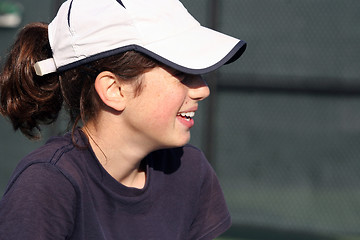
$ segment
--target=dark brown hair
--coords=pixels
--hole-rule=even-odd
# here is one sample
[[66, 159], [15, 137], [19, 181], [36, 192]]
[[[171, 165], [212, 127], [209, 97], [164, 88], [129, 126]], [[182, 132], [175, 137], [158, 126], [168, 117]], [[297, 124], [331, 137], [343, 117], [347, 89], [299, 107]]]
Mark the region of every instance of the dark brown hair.
[[94, 88], [94, 82], [98, 74], [103, 71], [109, 71], [114, 73], [121, 79], [125, 81], [132, 81], [137, 84], [136, 93], [139, 94], [141, 90], [141, 83], [138, 77], [145, 72], [157, 66], [157, 62], [139, 53], [131, 51], [101, 59], [76, 68], [60, 73], [53, 73], [41, 77], [36, 75], [33, 66], [38, 61], [52, 57], [52, 52], [48, 40], [47, 24], [43, 23], [32, 23], [24, 27], [19, 33], [17, 39], [12, 47], [3, 69], [0, 75], [0, 113], [4, 116], [9, 118], [15, 130], [20, 129], [23, 134], [31, 139], [36, 139], [40, 137], [40, 125], [53, 123], [58, 117], [60, 111], [64, 103], [66, 109], [70, 115], [70, 120], [73, 124], [73, 129], [77, 126], [80, 119], [83, 123], [97, 116], [102, 104]]

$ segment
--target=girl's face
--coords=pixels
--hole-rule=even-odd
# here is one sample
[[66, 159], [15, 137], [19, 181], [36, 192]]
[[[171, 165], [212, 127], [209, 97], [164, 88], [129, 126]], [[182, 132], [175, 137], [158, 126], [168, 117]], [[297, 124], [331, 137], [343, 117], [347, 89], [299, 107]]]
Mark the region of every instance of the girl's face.
[[144, 147], [148, 147], [152, 150], [169, 147], [177, 147], [185, 145], [190, 139], [190, 129], [194, 124], [193, 117], [198, 108], [198, 102], [208, 97], [210, 92], [207, 85], [201, 76], [185, 74], [166, 67], [157, 67], [142, 75], [142, 89], [139, 95], [129, 100], [122, 114], [128, 127], [130, 134], [137, 143], [144, 144]]

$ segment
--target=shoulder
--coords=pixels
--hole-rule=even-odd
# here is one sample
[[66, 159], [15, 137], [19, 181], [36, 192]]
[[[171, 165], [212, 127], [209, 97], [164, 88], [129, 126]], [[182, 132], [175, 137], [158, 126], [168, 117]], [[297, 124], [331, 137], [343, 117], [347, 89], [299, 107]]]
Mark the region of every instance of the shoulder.
[[184, 156], [197, 159], [206, 159], [206, 158], [203, 152], [198, 148], [193, 145], [189, 144], [186, 145], [182, 147], [182, 148], [184, 152]]
[[212, 174], [214, 171], [211, 165], [203, 152], [195, 146], [188, 144], [183, 147], [183, 152], [182, 161], [184, 165], [189, 167], [193, 169], [194, 171], [198, 171], [199, 174]]
[[7, 192], [18, 179], [21, 178], [27, 177], [33, 181], [41, 181], [46, 179], [42, 179], [50, 173], [52, 177], [51, 180], [58, 180], [69, 181], [68, 177], [67, 170], [64, 166], [64, 161], [69, 161], [66, 159], [72, 158], [71, 155], [78, 155], [78, 151], [72, 142], [71, 138], [67, 135], [62, 137], [56, 137], [49, 140], [46, 144], [32, 152], [25, 157], [19, 162], [12, 175], [8, 184], [6, 191]]
[[172, 156], [173, 158], [177, 158], [181, 159], [182, 163], [189, 162], [192, 164], [203, 164], [208, 162], [203, 152], [198, 148], [192, 145], [188, 144], [184, 146], [179, 148], [173, 148], [169, 149], [161, 150], [162, 154], [166, 156]]
[[74, 222], [77, 203], [77, 195], [73, 185], [56, 166], [45, 162], [38, 162], [30, 165], [22, 169], [18, 174], [14, 175], [0, 202], [0, 235], [5, 236], [9, 239], [30, 239], [38, 237], [42, 239], [54, 239], [54, 236], [60, 236], [64, 239], [72, 230]]
[[190, 165], [197, 168], [200, 167], [209, 167], [208, 162], [203, 152], [199, 149], [192, 145], [188, 144], [178, 148], [172, 148], [159, 150], [152, 153], [149, 156], [155, 166], [161, 165], [163, 167], [175, 167], [177, 166], [182, 168]]
[[182, 147], [178, 148], [165, 149], [154, 152], [150, 156], [149, 166], [153, 169], [164, 173], [178, 179], [184, 184], [188, 184], [198, 189], [200, 184], [209, 176], [215, 175], [214, 171], [205, 156], [203, 152], [196, 147], [188, 144]]
[[[14, 175], [9, 184], [4, 195], [5, 196], [10, 192], [20, 194], [29, 195], [36, 195], [38, 198], [42, 195], [47, 198], [49, 193], [53, 194], [74, 193], [74, 189], [71, 183], [63, 173], [55, 166], [51, 164], [47, 163], [35, 163], [21, 169], [18, 173]], [[69, 194], [65, 194], [69, 196]]]
[[[191, 194], [191, 204], [196, 207], [193, 210], [196, 216], [191, 226], [190, 233], [191, 239], [213, 239], [229, 228], [231, 224], [231, 220], [219, 181], [214, 170], [209, 162], [206, 158], [204, 153], [196, 147], [191, 145], [185, 145], [184, 147], [165, 150], [173, 154], [167, 154], [172, 155], [179, 156], [180, 161], [179, 174], [181, 180], [180, 183], [182, 187], [177, 187], [177, 192], [184, 188]], [[184, 197], [187, 194], [183, 194]]]
[[25, 168], [27, 166], [37, 163], [49, 163], [56, 164], [56, 163], [61, 156], [65, 153], [72, 150], [74, 146], [71, 141], [71, 139], [67, 136], [64, 136], [60, 137], [54, 137], [49, 140], [42, 146], [29, 154], [18, 163], [17, 169]]

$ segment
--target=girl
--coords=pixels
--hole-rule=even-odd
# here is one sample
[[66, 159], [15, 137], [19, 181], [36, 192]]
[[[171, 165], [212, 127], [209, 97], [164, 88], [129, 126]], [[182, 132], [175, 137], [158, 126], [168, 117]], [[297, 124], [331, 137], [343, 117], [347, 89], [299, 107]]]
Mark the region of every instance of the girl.
[[62, 5], [56, 17], [50, 24], [36, 23], [28, 25], [20, 32], [7, 60], [0, 78], [0, 112], [10, 119], [15, 129], [19, 129], [30, 138], [40, 137], [39, 125], [53, 123], [64, 104], [74, 124], [71, 132], [61, 137], [52, 138], [46, 144], [23, 159], [14, 171], [0, 204], [0, 239], [74, 239], [79, 240], [158, 239], [213, 239], [230, 227], [230, 217], [216, 176], [201, 151], [187, 144], [190, 138], [190, 129], [194, 124], [193, 118], [198, 107], [198, 103], [209, 95], [209, 88], [200, 76], [236, 59], [244, 52], [246, 44], [242, 41], [202, 27], [177, 0], [69, 0]]

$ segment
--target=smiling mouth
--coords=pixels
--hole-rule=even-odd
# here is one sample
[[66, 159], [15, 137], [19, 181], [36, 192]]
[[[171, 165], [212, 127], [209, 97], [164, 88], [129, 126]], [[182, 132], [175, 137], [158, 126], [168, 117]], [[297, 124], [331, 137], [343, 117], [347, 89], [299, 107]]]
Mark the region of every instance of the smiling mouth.
[[183, 112], [176, 115], [179, 116], [183, 118], [188, 121], [189, 121], [195, 116], [195, 112]]

